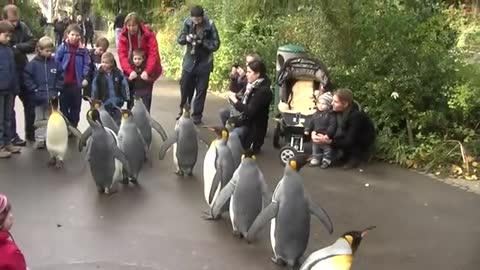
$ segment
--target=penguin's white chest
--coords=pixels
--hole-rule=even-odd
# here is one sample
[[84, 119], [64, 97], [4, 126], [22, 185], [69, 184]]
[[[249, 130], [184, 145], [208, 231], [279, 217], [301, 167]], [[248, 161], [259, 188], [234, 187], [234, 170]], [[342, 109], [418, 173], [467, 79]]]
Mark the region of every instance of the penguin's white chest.
[[62, 116], [54, 112], [49, 118], [47, 123], [46, 138], [46, 145], [49, 152], [52, 156], [59, 157], [63, 158], [67, 150], [68, 146], [68, 128], [66, 123]]
[[[112, 182], [112, 184], [123, 179], [123, 165], [118, 159], [114, 159], [115, 168], [114, 171]], [[109, 128], [105, 127], [104, 127], [106, 131], [110, 133], [114, 138], [115, 142], [119, 148], [119, 141], [117, 136], [114, 131]]]
[[[210, 191], [212, 187], [214, 176], [215, 178], [216, 170], [216, 166], [215, 162], [216, 158], [216, 149], [215, 142], [213, 142], [207, 152], [205, 156], [203, 169], [204, 183], [204, 193], [205, 199], [208, 205], [209, 197]], [[218, 194], [220, 189], [220, 185], [219, 184], [216, 191], [213, 199], [211, 204], [209, 204], [211, 207], [212, 206]]]
[[274, 218], [271, 220], [270, 233], [270, 239], [273, 252], [275, 255], [276, 258], [276, 250], [275, 252], [276, 244], [275, 236], [276, 224], [276, 218]]
[[175, 165], [177, 170], [179, 170], [178, 162], [177, 153], [177, 143], [174, 143], [172, 147], [173, 147], [173, 152], [172, 150], [173, 156], [174, 165]]

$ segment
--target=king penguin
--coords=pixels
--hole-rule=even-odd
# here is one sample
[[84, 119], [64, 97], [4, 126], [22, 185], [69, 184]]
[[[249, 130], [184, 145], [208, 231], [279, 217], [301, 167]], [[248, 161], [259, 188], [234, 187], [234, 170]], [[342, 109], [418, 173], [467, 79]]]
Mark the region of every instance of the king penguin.
[[152, 140], [152, 128], [157, 131], [160, 135], [163, 141], [167, 141], [167, 135], [165, 131], [161, 125], [157, 121], [152, 118], [144, 104], [142, 99], [136, 96], [134, 99], [134, 105], [132, 109], [133, 118], [144, 138], [144, 139], [150, 149], [150, 147]]
[[93, 108], [88, 111], [87, 116], [87, 120], [92, 130], [91, 142], [89, 146], [88, 157], [92, 176], [99, 192], [108, 194], [116, 192], [116, 182], [123, 180], [123, 171], [125, 171], [129, 177], [134, 177], [131, 173], [130, 165], [124, 153], [117, 147], [117, 140], [114, 133], [104, 128], [103, 124], [102, 124], [98, 110]]
[[234, 161], [234, 167], [236, 168], [240, 165], [244, 151], [239, 135], [234, 130], [234, 129], [236, 125], [235, 121], [231, 118], [229, 119], [228, 119], [225, 126], [226, 128], [229, 132], [229, 136], [228, 140], [227, 145], [231, 151]]
[[229, 134], [228, 130], [222, 127], [209, 128], [209, 129], [215, 132], [217, 136], [215, 140], [211, 143], [209, 148], [206, 153], [203, 165], [204, 191], [205, 200], [210, 207], [212, 207], [219, 193], [223, 187], [225, 187], [232, 177], [235, 170], [233, 159], [231, 152], [227, 145], [228, 138]]
[[187, 102], [183, 110], [183, 114], [176, 123], [174, 135], [168, 138], [161, 146], [158, 159], [163, 160], [168, 149], [173, 145], [173, 158], [176, 169], [175, 173], [180, 176], [186, 175], [191, 176], [193, 173], [193, 169], [197, 161], [198, 151], [198, 139], [197, 130], [190, 116], [190, 107]]
[[297, 155], [286, 164], [283, 178], [279, 181], [273, 195], [272, 201], [260, 214], [256, 219], [248, 231], [246, 239], [250, 242], [258, 230], [265, 225], [269, 221], [271, 221], [270, 236], [271, 244], [274, 255], [271, 259], [274, 263], [281, 265], [287, 265], [291, 268], [295, 267], [298, 263], [299, 258], [303, 255], [308, 243], [310, 231], [310, 216], [314, 214], [324, 225], [330, 234], [333, 232], [333, 225], [330, 218], [324, 209], [316, 205], [304, 191], [303, 178], [298, 172], [310, 159], [308, 155]]
[[[98, 110], [100, 116], [100, 120], [101, 120], [104, 127], [109, 129], [112, 131], [117, 135], [119, 131], [119, 127], [115, 121], [108, 112], [103, 105], [101, 100], [92, 99], [89, 97], [85, 97], [89, 102], [91, 106], [91, 108]], [[84, 132], [78, 143], [80, 153], [87, 144], [87, 142], [90, 137], [92, 133], [92, 131], [91, 127], [87, 127], [87, 128]]]
[[249, 228], [265, 206], [269, 204], [271, 200], [271, 194], [265, 181], [263, 174], [259, 168], [252, 150], [248, 149], [242, 157], [242, 161], [234, 173], [233, 177], [221, 191], [218, 197], [215, 201], [211, 210], [211, 215], [206, 217], [206, 219], [215, 219], [221, 214], [221, 210], [225, 203], [230, 199], [229, 212], [234, 236], [241, 238], [246, 236]]
[[[140, 131], [134, 121], [131, 111], [124, 109], [122, 112], [122, 118], [121, 123], [118, 134], [118, 144], [120, 149], [126, 156], [126, 157], [130, 163], [131, 169], [134, 177], [130, 181], [137, 184], [139, 172], [142, 168], [146, 158], [148, 148], [146, 143]], [[128, 179], [124, 179], [123, 183], [128, 185]]]
[[300, 270], [350, 270], [353, 262], [353, 257], [359, 246], [362, 240], [367, 234], [371, 230], [375, 228], [375, 226], [371, 226], [361, 231], [351, 231], [344, 234], [339, 238], [338, 238], [336, 242], [329, 246], [314, 252], [307, 258], [300, 268]]
[[51, 109], [51, 113], [47, 121], [38, 121], [33, 125], [37, 128], [45, 126], [47, 127], [46, 132], [46, 146], [50, 156], [48, 163], [49, 166], [54, 166], [57, 168], [63, 168], [63, 161], [67, 151], [68, 147], [68, 139], [69, 131], [73, 134], [78, 138], [82, 137], [81, 136], [81, 132], [77, 128], [73, 127], [67, 119], [58, 109], [59, 101], [57, 96], [55, 96], [51, 98], [50, 97], [49, 101]]

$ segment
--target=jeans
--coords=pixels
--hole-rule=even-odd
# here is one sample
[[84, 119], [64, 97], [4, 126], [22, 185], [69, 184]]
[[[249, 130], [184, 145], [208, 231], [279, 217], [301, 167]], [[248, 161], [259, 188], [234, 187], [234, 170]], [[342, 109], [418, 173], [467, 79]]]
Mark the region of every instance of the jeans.
[[192, 119], [197, 120], [201, 120], [202, 118], [209, 82], [210, 71], [207, 72], [199, 70], [196, 67], [190, 72], [183, 70], [180, 82], [181, 94], [180, 111], [186, 103], [192, 104]]
[[[35, 120], [35, 107], [32, 103], [30, 99], [29, 99], [25, 96], [19, 96], [20, 99], [23, 105], [24, 115], [25, 130], [25, 134], [27, 138], [33, 138], [34, 136], [34, 130], [35, 130], [33, 125]], [[15, 105], [15, 96], [14, 98], [12, 110], [11, 129], [11, 133], [13, 137], [18, 137], [17, 128], [17, 124], [16, 113], [14, 109]]]
[[9, 94], [5, 95], [0, 95], [0, 148], [6, 145], [10, 144], [13, 134], [11, 134], [11, 130], [12, 114], [13, 110], [12, 110], [14, 103], [14, 96]]
[[322, 162], [327, 162], [325, 163], [331, 164], [333, 155], [333, 153], [332, 149], [330, 145], [324, 144], [313, 143], [312, 146], [313, 157], [318, 160], [322, 160]]
[[[46, 103], [35, 107], [35, 123], [39, 122], [40, 121], [48, 120], [50, 114], [49, 107], [48, 103]], [[44, 126], [36, 128], [35, 133], [35, 140], [38, 142], [44, 142], [46, 139], [46, 126]]]
[[223, 126], [225, 126], [227, 121], [230, 117], [230, 108], [222, 108], [219, 113], [221, 121]]
[[80, 113], [82, 101], [81, 90], [80, 88], [74, 85], [65, 85], [64, 89], [60, 95], [60, 110], [64, 116], [68, 119], [72, 126], [77, 127], [80, 119]]

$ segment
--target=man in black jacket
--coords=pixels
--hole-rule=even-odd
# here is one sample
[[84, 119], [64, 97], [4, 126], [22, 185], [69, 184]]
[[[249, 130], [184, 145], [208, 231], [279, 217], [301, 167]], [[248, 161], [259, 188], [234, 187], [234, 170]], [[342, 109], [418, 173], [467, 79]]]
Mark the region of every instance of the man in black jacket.
[[182, 66], [183, 70], [180, 82], [181, 94], [180, 111], [186, 102], [191, 103], [195, 92], [195, 99], [193, 102], [193, 109], [192, 118], [195, 124], [200, 124], [202, 119], [209, 81], [210, 74], [213, 69], [213, 52], [219, 50], [220, 42], [217, 30], [212, 20], [205, 16], [203, 8], [199, 6], [194, 6], [191, 10], [191, 18], [184, 20], [183, 28], [177, 40], [180, 45], [186, 45], [187, 47], [183, 60]]
[[[35, 49], [37, 40], [34, 38], [30, 29], [24, 22], [20, 20], [20, 14], [16, 5], [6, 5], [3, 9], [3, 19], [9, 21], [14, 27], [14, 32], [11, 40], [20, 84], [20, 92], [19, 96], [24, 108], [25, 124], [25, 130], [26, 138], [31, 141], [34, 141], [34, 126], [35, 114], [34, 107], [25, 95], [25, 87], [23, 83], [23, 71], [28, 61], [26, 54], [35, 52]], [[12, 143], [17, 146], [25, 146], [27, 143], [18, 136], [16, 128], [16, 124], [15, 111], [13, 111], [12, 120], [12, 134], [15, 134]]]
[[333, 139], [329, 139], [328, 137], [312, 135], [312, 140], [315, 142], [330, 144], [335, 151], [343, 152], [342, 162], [343, 160], [345, 162], [344, 169], [357, 168], [361, 161], [365, 160], [371, 152], [375, 139], [375, 128], [373, 123], [369, 117], [362, 111], [360, 111], [354, 102], [353, 93], [347, 89], [339, 89], [334, 93], [332, 105], [333, 110], [337, 115], [337, 131]]

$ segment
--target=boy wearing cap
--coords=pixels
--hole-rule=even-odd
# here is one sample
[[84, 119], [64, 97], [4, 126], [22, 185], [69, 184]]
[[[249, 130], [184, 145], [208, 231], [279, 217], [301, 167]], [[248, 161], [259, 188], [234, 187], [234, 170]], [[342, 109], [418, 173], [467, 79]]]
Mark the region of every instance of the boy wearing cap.
[[13, 223], [13, 216], [11, 210], [11, 205], [5, 195], [0, 194], [0, 269], [5, 270], [24, 270], [28, 269], [23, 255], [13, 240], [9, 232], [12, 227]]
[[[333, 138], [337, 128], [337, 124], [335, 115], [332, 111], [332, 102], [333, 96], [329, 91], [319, 96], [316, 102], [317, 108], [317, 112], [313, 116], [309, 124], [305, 129], [305, 135], [310, 135], [310, 133], [317, 135], [325, 136], [329, 139]], [[331, 146], [328, 144], [316, 143], [312, 141], [312, 147], [313, 157], [309, 164], [312, 166], [317, 166], [321, 164], [321, 168], [324, 169], [328, 168], [332, 161], [333, 152]]]

